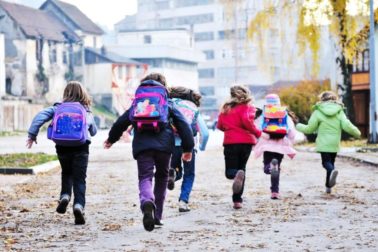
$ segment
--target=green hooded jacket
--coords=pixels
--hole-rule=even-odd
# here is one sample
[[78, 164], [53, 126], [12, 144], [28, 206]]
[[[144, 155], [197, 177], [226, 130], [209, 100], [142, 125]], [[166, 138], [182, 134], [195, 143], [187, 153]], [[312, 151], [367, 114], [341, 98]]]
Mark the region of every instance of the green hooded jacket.
[[340, 148], [341, 134], [343, 130], [354, 137], [359, 138], [361, 134], [357, 127], [353, 125], [350, 121], [346, 116], [343, 110], [343, 106], [335, 102], [331, 102], [323, 102], [316, 104], [313, 108], [314, 111], [311, 116], [308, 122], [308, 126], [300, 123], [296, 125], [297, 130], [306, 134], [310, 134], [317, 131], [316, 146], [316, 152], [329, 152], [334, 153], [338, 152]]

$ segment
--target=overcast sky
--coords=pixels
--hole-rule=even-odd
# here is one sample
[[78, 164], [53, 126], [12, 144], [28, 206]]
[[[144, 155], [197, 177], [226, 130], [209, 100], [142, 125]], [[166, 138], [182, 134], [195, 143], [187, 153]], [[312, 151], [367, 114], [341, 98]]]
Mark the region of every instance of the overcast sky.
[[[124, 18], [125, 15], [130, 15], [135, 13], [137, 8], [137, 0], [60, 0], [68, 3], [75, 5], [84, 13], [91, 19], [96, 23], [107, 26], [109, 29], [113, 29], [113, 25], [117, 22]], [[37, 8], [46, 1], [42, 0], [7, 0], [5, 1], [18, 3], [26, 5]]]

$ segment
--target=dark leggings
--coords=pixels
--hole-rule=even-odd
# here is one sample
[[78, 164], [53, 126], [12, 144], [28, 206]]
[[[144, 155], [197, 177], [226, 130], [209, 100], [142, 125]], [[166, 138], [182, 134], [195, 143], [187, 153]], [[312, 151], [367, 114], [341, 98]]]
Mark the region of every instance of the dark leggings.
[[273, 159], [277, 159], [278, 162], [279, 172], [277, 177], [272, 177], [271, 175], [271, 192], [275, 192], [277, 193], [279, 192], [279, 188], [280, 170], [280, 166], [284, 155], [279, 153], [273, 152], [265, 152], [263, 153], [264, 173], [268, 174], [272, 173], [270, 171], [270, 166], [271, 162]]
[[[228, 145], [224, 145], [225, 167], [225, 174], [226, 178], [230, 179], [234, 179], [237, 172], [241, 170], [245, 171], [246, 165], [250, 155], [252, 148], [252, 144], [232, 144]], [[244, 183], [245, 179], [244, 179], [241, 192], [237, 194], [233, 194], [232, 198], [234, 202], [242, 202], [242, 196], [244, 189]]]
[[335, 165], [334, 165], [337, 153], [321, 152], [320, 151], [322, 161], [322, 165], [326, 170], [327, 171], [326, 176], [326, 184], [325, 182], [326, 187], [329, 187], [329, 180], [331, 173], [335, 168]]

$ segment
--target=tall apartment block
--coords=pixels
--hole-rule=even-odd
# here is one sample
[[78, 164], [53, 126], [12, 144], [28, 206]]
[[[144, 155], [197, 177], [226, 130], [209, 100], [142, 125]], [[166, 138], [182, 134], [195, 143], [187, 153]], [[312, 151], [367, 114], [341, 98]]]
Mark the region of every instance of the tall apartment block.
[[[138, 11], [136, 15], [127, 17], [115, 25], [115, 31], [121, 31], [137, 29], [162, 29], [185, 28], [191, 31], [196, 48], [202, 51], [205, 55], [205, 61], [199, 63], [198, 68], [199, 88], [204, 97], [202, 109], [208, 114], [214, 116], [223, 102], [229, 95], [229, 87], [236, 82], [249, 86], [251, 90], [256, 91], [281, 80], [299, 80], [302, 76], [294, 76], [303, 71], [303, 61], [289, 67], [293, 75], [287, 76], [288, 70], [281, 62], [282, 54], [288, 54], [284, 57], [291, 57], [290, 52], [283, 50], [278, 27], [267, 32], [270, 42], [264, 46], [264, 52], [270, 54], [270, 60], [262, 63], [258, 51], [258, 45], [247, 40], [247, 28], [250, 20], [263, 8], [261, 0], [237, 1], [231, 6], [225, 6], [217, 0], [138, 0]], [[264, 64], [263, 69], [258, 67]]]

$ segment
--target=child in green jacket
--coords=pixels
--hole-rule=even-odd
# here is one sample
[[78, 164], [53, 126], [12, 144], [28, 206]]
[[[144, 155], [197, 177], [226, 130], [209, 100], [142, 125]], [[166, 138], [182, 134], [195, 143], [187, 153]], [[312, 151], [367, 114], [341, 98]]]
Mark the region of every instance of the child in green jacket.
[[343, 111], [343, 104], [339, 102], [336, 94], [330, 91], [325, 91], [318, 96], [320, 100], [313, 108], [314, 111], [311, 116], [308, 122], [308, 126], [300, 123], [296, 125], [297, 130], [306, 134], [310, 134], [317, 131], [316, 146], [316, 151], [321, 153], [323, 167], [327, 170], [326, 183], [326, 192], [331, 194], [331, 188], [335, 186], [338, 173], [334, 166], [336, 155], [340, 148], [341, 134], [343, 130], [354, 137], [359, 138], [361, 134], [357, 127], [352, 124]]

